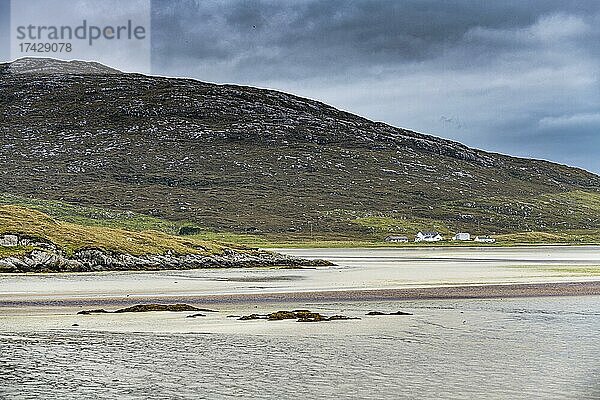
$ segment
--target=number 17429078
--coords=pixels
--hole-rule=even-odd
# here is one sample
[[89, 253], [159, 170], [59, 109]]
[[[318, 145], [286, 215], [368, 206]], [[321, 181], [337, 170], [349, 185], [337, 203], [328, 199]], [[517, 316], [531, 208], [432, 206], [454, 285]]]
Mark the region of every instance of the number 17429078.
[[31, 53], [29, 52], [38, 53], [53, 53], [72, 52], [72, 43], [61, 43], [39, 42], [34, 42], [30, 43], [24, 42], [19, 44], [19, 48], [20, 52], [25, 53]]

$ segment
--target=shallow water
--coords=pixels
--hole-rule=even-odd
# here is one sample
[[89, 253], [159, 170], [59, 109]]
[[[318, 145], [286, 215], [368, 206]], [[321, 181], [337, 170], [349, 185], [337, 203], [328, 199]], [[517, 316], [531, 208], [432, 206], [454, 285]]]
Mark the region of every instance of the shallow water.
[[[433, 399], [598, 399], [600, 385], [600, 296], [584, 297], [367, 303], [309, 304], [311, 309], [326, 313], [359, 316], [361, 320], [320, 323], [299, 323], [292, 321], [238, 321], [226, 315], [307, 307], [303, 304], [230, 306], [206, 317], [185, 318], [186, 313], [149, 313], [134, 315], [74, 316], [77, 310], [65, 309], [33, 315], [29, 313], [0, 317], [0, 399], [217, 399], [234, 397], [265, 399], [327, 398], [384, 399], [414, 398]], [[367, 317], [363, 314], [373, 309], [385, 311], [405, 310], [415, 315]]]
[[[341, 289], [388, 288], [457, 284], [596, 280], [600, 277], [560, 272], [550, 269], [559, 266], [600, 266], [600, 247], [553, 248], [525, 249], [359, 249], [283, 250], [303, 257], [328, 258], [339, 266], [309, 270], [247, 269], [76, 274], [0, 275], [0, 399], [222, 399], [234, 397], [256, 399], [336, 398], [341, 399], [600, 399], [600, 296], [473, 300], [428, 300], [393, 302], [355, 301], [274, 304], [250, 300], [240, 303], [213, 303], [218, 312], [195, 318], [185, 318], [189, 313], [160, 313], [76, 315], [84, 299], [90, 299], [101, 307], [107, 307], [109, 298], [140, 302], [146, 296], [186, 296], [231, 293], [259, 293]], [[357, 320], [317, 323], [242, 321], [227, 316], [306, 308], [328, 315], [340, 314], [362, 318]], [[365, 316], [371, 310], [412, 312], [412, 316]], [[65, 306], [42, 306], [44, 299], [70, 299]]]

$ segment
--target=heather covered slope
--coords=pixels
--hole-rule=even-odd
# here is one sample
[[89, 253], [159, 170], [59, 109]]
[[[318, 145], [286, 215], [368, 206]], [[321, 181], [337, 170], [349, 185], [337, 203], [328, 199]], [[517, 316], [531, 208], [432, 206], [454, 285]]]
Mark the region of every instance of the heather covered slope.
[[99, 71], [98, 64], [88, 70], [85, 63], [63, 69], [63, 63], [40, 60], [26, 60], [26, 68], [0, 64], [0, 191], [18, 195], [65, 201], [69, 203], [133, 211], [170, 220], [186, 220], [209, 229], [290, 237], [311, 235], [316, 238], [377, 238], [389, 232], [412, 232], [419, 228], [453, 232], [459, 230], [488, 233], [582, 230], [600, 228], [600, 177], [582, 170], [547, 162], [510, 157], [476, 150], [454, 142], [367, 120], [318, 102], [275, 91], [238, 86], [209, 84], [197, 81]]

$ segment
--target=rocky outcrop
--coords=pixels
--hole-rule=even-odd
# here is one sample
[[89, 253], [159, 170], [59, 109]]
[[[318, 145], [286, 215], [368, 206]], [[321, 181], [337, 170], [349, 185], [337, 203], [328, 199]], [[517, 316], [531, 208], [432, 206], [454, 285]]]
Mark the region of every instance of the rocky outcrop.
[[[104, 309], [86, 310], [80, 311], [76, 314], [81, 315], [101, 314], [112, 313], [128, 313], [151, 312], [162, 312], [166, 311], [171, 312], [188, 312], [192, 311], [201, 312], [218, 312], [213, 310], [197, 308], [197, 307], [186, 304], [142, 304], [116, 310], [111, 312]], [[194, 314], [187, 317], [205, 316], [202, 314]]]
[[414, 315], [412, 314], [407, 312], [399, 311], [387, 313], [383, 312], [376, 311], [372, 311], [365, 314], [368, 316], [380, 316], [399, 315]]
[[294, 319], [298, 322], [323, 322], [341, 320], [348, 320], [359, 319], [361, 318], [351, 317], [340, 315], [336, 315], [328, 317], [319, 313], [308, 311], [310, 310], [296, 310], [292, 311], [279, 311], [264, 315], [258, 314], [252, 314], [240, 317], [238, 320], [244, 321], [261, 319], [271, 321], [277, 321], [290, 319]]
[[262, 250], [224, 249], [220, 254], [208, 254], [204, 253], [190, 254], [177, 254], [173, 253], [136, 255], [116, 253], [100, 249], [81, 249], [70, 255], [53, 244], [20, 237], [16, 235], [5, 235], [0, 237], [1, 243], [10, 243], [10, 247], [23, 246], [31, 249], [23, 255], [0, 258], [0, 272], [9, 273], [36, 272], [85, 272], [127, 270], [173, 270], [211, 268], [270, 267], [304, 267], [327, 266], [333, 264], [323, 260], [307, 260]]
[[122, 72], [99, 63], [95, 62], [88, 62], [75, 60], [71, 61], [65, 61], [48, 58], [39, 58], [25, 58], [19, 59], [5, 66], [5, 68], [0, 69], [0, 73], [25, 74], [34, 74], [38, 75], [51, 74], [80, 75], [118, 74], [122, 74]]
[[2, 235], [4, 236], [0, 236], [0, 246], [7, 247], [15, 247], [19, 245], [19, 240], [18, 236], [14, 235]]

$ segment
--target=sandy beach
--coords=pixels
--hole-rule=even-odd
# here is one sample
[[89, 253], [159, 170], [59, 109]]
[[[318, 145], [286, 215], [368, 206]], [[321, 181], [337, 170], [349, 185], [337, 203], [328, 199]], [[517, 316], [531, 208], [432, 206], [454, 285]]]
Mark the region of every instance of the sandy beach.
[[92, 306], [112, 307], [144, 303], [240, 304], [269, 303], [304, 303], [328, 301], [344, 302], [365, 301], [436, 300], [600, 295], [600, 247], [556, 247], [506, 248], [338, 249], [277, 249], [282, 252], [306, 258], [320, 258], [332, 261], [336, 266], [307, 269], [274, 269], [260, 268], [238, 269], [209, 269], [178, 271], [36, 274], [4, 274], [0, 280], [0, 307], [5, 310], [32, 307], [69, 307]]
[[241, 294], [220, 294], [196, 296], [182, 296], [174, 295], [152, 296], [106, 297], [99, 298], [85, 297], [65, 299], [58, 298], [41, 300], [27, 299], [0, 300], [0, 307], [19, 309], [31, 307], [122, 307], [137, 304], [162, 303], [166, 304], [183, 303], [198, 305], [220, 305], [270, 303], [360, 302], [434, 300], [485, 299], [567, 296], [583, 296], [600, 295], [600, 281], [587, 281], [585, 282], [562, 282], [527, 284], [497, 284], [450, 286], [424, 287], [392, 289], [345, 290]]

